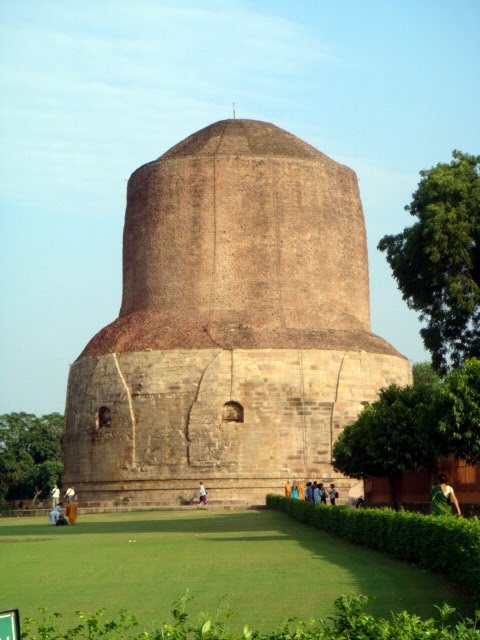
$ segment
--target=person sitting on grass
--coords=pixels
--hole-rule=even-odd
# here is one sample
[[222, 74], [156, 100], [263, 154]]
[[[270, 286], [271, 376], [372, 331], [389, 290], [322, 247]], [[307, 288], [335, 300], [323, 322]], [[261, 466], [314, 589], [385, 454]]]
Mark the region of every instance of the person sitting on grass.
[[65, 526], [69, 525], [69, 522], [66, 516], [61, 513], [60, 514], [55, 524], [57, 525], [55, 526]]
[[61, 514], [63, 505], [64, 504], [60, 503], [53, 508], [49, 513], [49, 524], [54, 525], [56, 525], [59, 518]]

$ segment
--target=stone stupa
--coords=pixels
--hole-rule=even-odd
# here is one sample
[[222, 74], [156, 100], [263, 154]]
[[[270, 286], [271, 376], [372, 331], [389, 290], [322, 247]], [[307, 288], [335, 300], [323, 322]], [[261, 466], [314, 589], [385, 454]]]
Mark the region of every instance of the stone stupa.
[[332, 445], [344, 426], [356, 418], [363, 406], [376, 398], [379, 389], [393, 382], [402, 385], [412, 382], [409, 362], [384, 340], [370, 332], [369, 287], [365, 226], [355, 173], [284, 130], [267, 123], [249, 120], [226, 120], [212, 124], [179, 143], [156, 160], [137, 169], [129, 179], [123, 243], [123, 297], [119, 317], [91, 340], [70, 370], [66, 414], [65, 451], [65, 481], [74, 485], [83, 502], [174, 505], [191, 498], [201, 479], [209, 489], [209, 498], [259, 504], [267, 492], [280, 492], [286, 479], [309, 479], [336, 484], [344, 498], [352, 481], [332, 471]]

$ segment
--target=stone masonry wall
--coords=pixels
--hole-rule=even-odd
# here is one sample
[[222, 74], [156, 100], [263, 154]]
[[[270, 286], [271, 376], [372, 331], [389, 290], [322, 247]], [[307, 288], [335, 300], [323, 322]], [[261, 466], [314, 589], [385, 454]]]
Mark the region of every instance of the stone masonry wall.
[[[331, 467], [331, 449], [342, 428], [357, 416], [364, 402], [373, 402], [379, 388], [391, 383], [406, 384], [411, 381], [410, 364], [402, 357], [353, 351], [268, 349], [246, 350], [199, 349], [132, 352], [84, 358], [71, 365], [68, 390], [65, 444], [65, 481], [75, 485], [82, 501], [147, 502], [177, 505], [182, 498], [193, 496], [200, 479], [208, 485], [210, 497], [226, 497], [259, 504], [268, 491], [280, 491], [286, 479], [315, 479], [326, 482], [335, 481], [344, 497], [353, 481], [339, 476]], [[100, 426], [99, 411], [103, 407], [109, 410], [112, 422], [107, 426]], [[243, 410], [243, 421], [231, 420], [231, 402]]]

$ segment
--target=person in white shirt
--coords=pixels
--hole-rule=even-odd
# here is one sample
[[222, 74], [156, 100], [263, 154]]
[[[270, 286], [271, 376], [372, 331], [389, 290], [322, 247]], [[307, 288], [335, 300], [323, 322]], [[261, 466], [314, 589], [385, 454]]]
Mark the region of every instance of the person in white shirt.
[[202, 503], [205, 507], [207, 503], [207, 492], [202, 482], [200, 482], [199, 487], [199, 504], [202, 505]]
[[65, 493], [65, 499], [68, 505], [74, 498], [75, 494], [75, 489], [72, 487], [68, 487]]
[[328, 490], [328, 494], [330, 499], [330, 504], [335, 506], [335, 502], [338, 497], [338, 493], [336, 490], [335, 485], [331, 482], [330, 487]]
[[60, 490], [56, 484], [55, 484], [51, 491], [50, 490], [51, 504], [52, 508], [53, 508], [58, 504], [60, 496]]

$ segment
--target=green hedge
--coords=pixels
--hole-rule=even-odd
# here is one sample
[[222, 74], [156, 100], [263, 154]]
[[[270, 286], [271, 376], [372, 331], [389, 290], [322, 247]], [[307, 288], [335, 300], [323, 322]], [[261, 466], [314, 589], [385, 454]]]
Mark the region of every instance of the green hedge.
[[388, 553], [400, 559], [415, 563], [446, 576], [459, 586], [465, 588], [473, 594], [476, 602], [480, 607], [480, 522], [476, 519], [468, 519], [449, 517], [425, 516], [417, 513], [401, 511], [397, 512], [390, 509], [357, 509], [345, 507], [318, 505], [308, 502], [270, 494], [267, 498], [267, 508], [283, 511], [296, 519], [328, 532], [338, 535], [353, 543], [364, 545], [376, 550]]
[[[425, 515], [431, 515], [431, 502], [404, 502], [402, 501], [400, 506], [402, 510], [419, 513]], [[480, 503], [471, 503], [459, 502], [463, 518], [469, 518], [480, 517]], [[367, 500], [364, 506], [368, 508], [388, 508], [391, 503], [372, 503]]]

